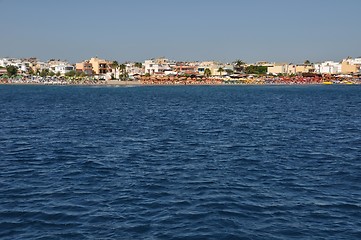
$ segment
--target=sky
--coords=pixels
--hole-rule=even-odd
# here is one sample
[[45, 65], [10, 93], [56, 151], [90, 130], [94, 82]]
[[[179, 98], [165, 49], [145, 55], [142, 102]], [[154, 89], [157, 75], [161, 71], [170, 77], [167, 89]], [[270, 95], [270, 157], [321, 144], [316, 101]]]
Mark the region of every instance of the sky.
[[96, 56], [109, 60], [126, 61], [141, 61], [162, 56], [177, 61], [203, 61], [210, 60], [226, 62], [232, 62], [239, 59], [249, 63], [260, 61], [302, 63], [306, 60], [313, 62], [329, 60], [339, 61], [348, 56], [357, 57], [361, 56], [361, 30], [360, 0], [197, 0], [184, 0], [180, 1], [170, 0], [0, 0], [0, 19], [1, 23], [0, 44], [0, 57], [16, 57], [20, 58], [35, 57], [45, 61], [52, 58], [65, 60], [74, 63]]

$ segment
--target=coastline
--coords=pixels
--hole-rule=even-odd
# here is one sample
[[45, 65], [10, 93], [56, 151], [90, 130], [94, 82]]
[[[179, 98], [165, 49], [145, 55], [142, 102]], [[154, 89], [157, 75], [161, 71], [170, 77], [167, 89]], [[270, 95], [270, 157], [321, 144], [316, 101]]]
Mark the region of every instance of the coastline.
[[304, 78], [262, 78], [246, 79], [228, 80], [216, 78], [214, 79], [201, 79], [167, 78], [142, 78], [138, 80], [131, 80], [126, 81], [114, 80], [101, 81], [97, 80], [85, 80], [77, 82], [60, 79], [47, 79], [40, 81], [26, 78], [24, 79], [0, 79], [0, 85], [43, 86], [97, 86], [112, 87], [143, 86], [296, 86], [319, 85], [361, 85], [361, 79], [357, 78], [349, 79], [338, 79]]
[[361, 83], [335, 83], [331, 84], [319, 83], [305, 83], [301, 84], [287, 83], [272, 83], [257, 84], [253, 83], [245, 84], [239, 84], [235, 83], [231, 84], [227, 83], [215, 84], [154, 84], [135, 82], [130, 83], [107, 83], [85, 84], [54, 84], [32, 83], [0, 83], [0, 86], [45, 86], [43, 87], [50, 86], [69, 86], [101, 87], [143, 87], [141, 86], [148, 87], [167, 87], [180, 86], [178, 87], [185, 86], [240, 86], [238, 87], [247, 86], [344, 86], [357, 85], [361, 85]]

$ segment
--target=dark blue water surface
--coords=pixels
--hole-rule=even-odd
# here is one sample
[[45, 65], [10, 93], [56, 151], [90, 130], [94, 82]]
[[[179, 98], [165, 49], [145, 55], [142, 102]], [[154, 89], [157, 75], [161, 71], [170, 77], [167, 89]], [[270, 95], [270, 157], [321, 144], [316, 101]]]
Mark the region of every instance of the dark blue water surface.
[[0, 86], [0, 239], [24, 239], [361, 239], [361, 86], [280, 86], [128, 87], [67, 87], [35, 86]]

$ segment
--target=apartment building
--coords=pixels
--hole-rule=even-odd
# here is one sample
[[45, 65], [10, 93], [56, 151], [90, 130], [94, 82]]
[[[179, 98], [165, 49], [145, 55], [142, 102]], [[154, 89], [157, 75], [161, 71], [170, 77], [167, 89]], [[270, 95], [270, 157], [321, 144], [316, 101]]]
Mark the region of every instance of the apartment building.
[[49, 70], [55, 73], [60, 73], [61, 75], [65, 75], [67, 73], [75, 70], [74, 66], [67, 64], [60, 64], [58, 65], [53, 65]]
[[12, 58], [3, 58], [1, 59], [0, 60], [0, 66], [5, 67], [10, 66], [14, 66], [18, 68], [19, 72], [26, 72], [27, 70], [30, 65], [30, 63], [26, 61], [27, 62], [20, 60], [22, 59]]
[[276, 63], [272, 66], [269, 66], [267, 69], [267, 73], [270, 74], [278, 75], [279, 74], [286, 74], [290, 75], [293, 74], [298, 75], [298, 74], [315, 72], [315, 70], [314, 66], [310, 65], [298, 64], [280, 63]]
[[281, 63], [274, 63], [274, 65], [273, 66], [269, 66], [267, 69], [267, 73], [270, 74], [278, 75], [279, 74], [285, 74], [287, 73], [289, 68], [289, 64], [287, 63], [279, 62]]
[[92, 75], [93, 73], [93, 69], [92, 64], [88, 61], [90, 60], [88, 60], [78, 63], [77, 62], [75, 66], [77, 72], [83, 72], [88, 75]]
[[341, 69], [342, 67], [340, 63], [332, 61], [324, 61], [326, 62], [314, 64], [315, 72], [321, 74], [339, 74], [341, 73]]
[[[144, 73], [144, 68], [135, 63], [127, 63], [126, 66], [126, 72], [128, 73], [130, 77], [132, 76], [139, 75], [143, 75]], [[116, 71], [119, 72], [119, 71], [120, 70]]]
[[102, 75], [107, 73], [112, 71], [110, 66], [112, 62], [110, 61], [109, 61], [95, 57], [89, 60], [89, 62], [92, 66], [92, 71], [97, 75]]
[[168, 71], [170, 72], [172, 71], [172, 67], [176, 65], [174, 61], [170, 61], [169, 59], [163, 58], [159, 58], [155, 59], [145, 60], [144, 65], [145, 73], [148, 74], [152, 75], [157, 74], [161, 74], [161, 75]]
[[179, 62], [173, 67], [173, 71], [177, 73], [178, 74], [183, 74], [194, 75], [198, 74], [198, 66], [185, 62]]
[[66, 61], [58, 60], [53, 60], [53, 59], [48, 61], [49, 69], [51, 72], [56, 73], [61, 73], [59, 74], [64, 75], [69, 72], [75, 70], [74, 66], [73, 66]]
[[356, 58], [354, 59], [350, 58], [346, 58], [348, 59], [344, 59], [341, 63], [341, 70], [342, 74], [348, 74], [361, 73], [361, 58]]

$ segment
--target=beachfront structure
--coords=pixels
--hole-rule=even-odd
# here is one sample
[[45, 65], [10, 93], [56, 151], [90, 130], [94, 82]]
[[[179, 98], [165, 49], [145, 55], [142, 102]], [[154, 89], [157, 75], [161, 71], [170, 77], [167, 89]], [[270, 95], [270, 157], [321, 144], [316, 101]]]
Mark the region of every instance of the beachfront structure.
[[109, 61], [95, 57], [96, 58], [91, 58], [89, 61], [90, 64], [91, 62], [93, 72], [97, 75], [103, 75], [107, 73], [112, 71], [110, 65], [111, 67], [112, 62], [110, 61]]
[[0, 67], [6, 67], [8, 62], [8, 59], [6, 58], [1, 58], [0, 61]]
[[19, 59], [11, 58], [4, 58], [0, 59], [0, 65], [1, 67], [5, 67], [13, 65], [15, 65], [18, 60]]
[[74, 70], [74, 67], [67, 62], [68, 61], [56, 60], [52, 59], [48, 61], [49, 68], [49, 72], [50, 71], [54, 73], [61, 73], [59, 74], [64, 75], [69, 72]]
[[[206, 69], [209, 69], [211, 73], [212, 76], [222, 76], [227, 75], [227, 69], [232, 70], [233, 72], [234, 68], [232, 65], [226, 64], [221, 63], [213, 61], [204, 61], [206, 62], [201, 62], [198, 67], [197, 70], [200, 75], [204, 75]], [[221, 69], [224, 71], [219, 71]]]
[[1, 59], [0, 60], [0, 65], [1, 67], [14, 66], [18, 68], [19, 72], [26, 72], [30, 64], [30, 63], [26, 61], [27, 62], [20, 60], [22, 59], [12, 58], [3, 58]]
[[351, 59], [353, 58], [346, 58], [348, 59], [344, 59], [341, 64], [341, 73], [344, 74], [348, 74], [361, 73], [361, 58]]
[[82, 72], [88, 75], [92, 75], [93, 73], [93, 69], [92, 64], [88, 61], [90, 60], [88, 60], [78, 63], [76, 63], [75, 67], [77, 72]]
[[172, 72], [172, 67], [175, 66], [175, 62], [165, 58], [159, 58], [155, 59], [145, 60], [144, 65], [145, 73], [148, 74], [153, 75], [157, 74], [159, 75], [163, 75], [167, 72]]
[[61, 59], [56, 60], [54, 59], [50, 59], [48, 62], [48, 63], [50, 67], [58, 65], [67, 65], [70, 64], [66, 61], [60, 60]]
[[274, 63], [274, 65], [272, 66], [267, 67], [267, 73], [275, 75], [282, 74], [288, 75], [301, 73], [306, 70], [305, 67], [301, 67], [301, 65], [298, 65], [286, 63], [280, 62], [282, 63]]
[[361, 65], [361, 57], [357, 57], [359, 58], [351, 59], [350, 60], [352, 64]]
[[[133, 63], [127, 63], [126, 66], [126, 71], [130, 78], [134, 78], [134, 76], [139, 75], [144, 75], [144, 68], [139, 66], [139, 64]], [[117, 72], [120, 72], [119, 69]], [[120, 73], [116, 73], [118, 74]]]
[[315, 71], [314, 66], [310, 65], [298, 64], [278, 63], [276, 63], [272, 66], [268, 66], [267, 69], [267, 73], [270, 74], [276, 75], [281, 74], [292, 75], [290, 74], [298, 75], [304, 73], [310, 73]]
[[45, 62], [39, 62], [41, 61], [37, 62], [35, 65], [34, 64], [32, 68], [34, 72], [40, 71], [38, 72], [40, 72], [46, 69], [49, 69], [50, 67], [50, 65], [49, 64]]
[[195, 65], [190, 63], [184, 62], [177, 62], [175, 66], [174, 65], [173, 70], [176, 74], [185, 75], [183, 74], [192, 75], [197, 75], [198, 73], [198, 66]]
[[267, 73], [270, 74], [278, 75], [279, 74], [287, 74], [289, 66], [289, 64], [287, 63], [276, 63], [272, 66], [269, 66], [267, 69]]
[[340, 74], [342, 71], [342, 67], [340, 63], [332, 61], [326, 61], [322, 63], [318, 63], [314, 64], [315, 72], [321, 74]]
[[302, 64], [300, 65], [296, 65], [295, 70], [295, 74], [310, 73], [314, 73], [315, 71], [315, 69], [313, 65], [306, 65]]
[[74, 66], [73, 66], [69, 64], [60, 64], [58, 65], [54, 65], [49, 68], [50, 71], [54, 73], [60, 73], [61, 75], [65, 75], [67, 73], [75, 70]]
[[21, 62], [21, 63], [17, 65], [18, 69], [22, 72], [27, 72], [30, 65], [30, 63], [28, 62]]

